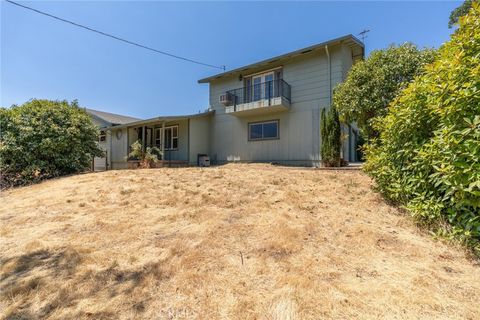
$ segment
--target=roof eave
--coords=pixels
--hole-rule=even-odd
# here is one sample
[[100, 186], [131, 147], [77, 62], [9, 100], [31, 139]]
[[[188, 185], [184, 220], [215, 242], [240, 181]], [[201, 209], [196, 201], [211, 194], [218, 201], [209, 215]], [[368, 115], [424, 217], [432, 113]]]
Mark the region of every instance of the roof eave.
[[347, 40], [351, 40], [360, 47], [364, 48], [364, 44], [357, 38], [351, 34], [340, 37], [317, 44], [277, 56], [264, 60], [251, 64], [234, 69], [230, 71], [218, 74], [205, 78], [198, 80], [198, 83], [208, 83], [214, 80], [228, 75], [232, 75], [238, 73], [242, 71], [247, 71], [244, 69], [250, 69], [262, 66], [262, 65], [267, 64], [273, 61], [281, 60], [301, 54], [306, 51], [310, 52], [311, 51], [325, 46], [335, 44]]
[[[87, 108], [83, 108], [90, 116], [102, 122], [107, 123], [111, 125], [124, 124], [129, 122], [138, 121], [143, 120], [141, 119], [129, 116], [126, 116], [98, 110], [94, 109]], [[112, 120], [112, 116], [114, 117], [113, 122]], [[119, 123], [118, 120], [122, 120]]]
[[124, 128], [137, 126], [156, 122], [169, 121], [182, 120], [200, 117], [207, 116], [212, 114], [216, 111], [213, 110], [205, 112], [196, 114], [185, 115], [173, 116], [162, 116], [133, 122], [119, 125], [113, 125], [106, 128], [107, 129], [120, 129]]

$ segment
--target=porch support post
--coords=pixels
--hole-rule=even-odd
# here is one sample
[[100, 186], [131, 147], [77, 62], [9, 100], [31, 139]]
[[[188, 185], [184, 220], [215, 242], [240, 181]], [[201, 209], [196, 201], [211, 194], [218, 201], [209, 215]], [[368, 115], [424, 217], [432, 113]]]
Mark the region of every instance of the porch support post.
[[187, 119], [187, 163], [190, 163], [190, 119], [191, 118]]
[[146, 149], [146, 128], [144, 125], [142, 128], [142, 150], [145, 151]]
[[161, 148], [162, 160], [166, 159], [165, 158], [165, 145], [164, 147], [165, 141], [165, 121], [162, 122], [161, 139]]
[[130, 147], [129, 134], [129, 127], [126, 127], [126, 135], [127, 151], [127, 160], [129, 155], [130, 151]]

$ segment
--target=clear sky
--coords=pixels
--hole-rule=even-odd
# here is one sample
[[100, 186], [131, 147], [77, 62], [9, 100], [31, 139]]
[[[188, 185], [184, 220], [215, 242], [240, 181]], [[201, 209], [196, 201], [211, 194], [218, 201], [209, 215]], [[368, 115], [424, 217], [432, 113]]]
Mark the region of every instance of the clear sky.
[[[356, 35], [365, 28], [371, 29], [366, 42], [367, 54], [372, 50], [409, 41], [421, 47], [438, 47], [447, 40], [453, 31], [447, 27], [450, 12], [462, 2], [457, 1], [429, 2], [231, 2], [183, 2], [47, 1], [26, 1], [20, 3], [154, 48], [216, 65], [226, 65], [227, 70], [348, 34]], [[165, 115], [195, 113], [208, 107], [208, 85], [196, 83], [199, 79], [222, 71], [189, 63], [160, 55], [110, 39], [15, 6], [1, 1], [1, 90], [0, 105], [5, 107], [23, 103], [33, 98], [78, 100], [81, 106], [144, 118]]]

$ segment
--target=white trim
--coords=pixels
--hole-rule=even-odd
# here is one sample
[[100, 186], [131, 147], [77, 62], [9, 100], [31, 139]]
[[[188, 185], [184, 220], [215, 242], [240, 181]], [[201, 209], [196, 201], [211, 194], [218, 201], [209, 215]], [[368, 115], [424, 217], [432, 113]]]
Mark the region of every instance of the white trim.
[[283, 68], [283, 66], [284, 65], [273, 68], [261, 71], [262, 72], [251, 73], [253, 74], [242, 75], [243, 78], [256, 76], [259, 75], [266, 73], [272, 72]]
[[[164, 134], [166, 130], [171, 130], [172, 132], [170, 138], [170, 142], [171, 148], [168, 148], [165, 146], [164, 150], [171, 151], [173, 151], [178, 150], [179, 136], [179, 125], [174, 125], [170, 126], [160, 127], [154, 128], [154, 143], [156, 147], [162, 147], [162, 146], [165, 141]], [[160, 134], [160, 144], [157, 144], [157, 132], [161, 133]], [[177, 139], [177, 147], [173, 149], [173, 143], [174, 139]], [[174, 128], [176, 128], [176, 137], [174, 134]]]
[[[162, 128], [154, 128], [154, 146], [159, 147], [162, 145]], [[157, 143], [157, 141], [158, 139], [159, 141], [161, 143]], [[159, 136], [157, 140], [157, 133], [158, 133], [158, 137]]]
[[[258, 101], [262, 99], [266, 99], [266, 94], [265, 90], [266, 84], [266, 77], [271, 75], [272, 77], [272, 85], [275, 78], [275, 72], [273, 71], [267, 71], [269, 72], [264, 72], [251, 77], [252, 93], [253, 101]], [[256, 99], [255, 93], [256, 85], [258, 85], [260, 90], [260, 94], [259, 99]], [[255, 79], [260, 79], [260, 83], [256, 84], [255, 83]], [[273, 97], [274, 96], [274, 92], [272, 92]]]

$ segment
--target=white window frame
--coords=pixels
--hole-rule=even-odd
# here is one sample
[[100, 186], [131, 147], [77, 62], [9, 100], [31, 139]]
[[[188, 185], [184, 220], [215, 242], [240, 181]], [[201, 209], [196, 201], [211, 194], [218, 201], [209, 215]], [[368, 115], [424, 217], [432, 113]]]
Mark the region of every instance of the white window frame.
[[[179, 140], [179, 126], [177, 125], [171, 125], [173, 126], [168, 126], [164, 127], [164, 130], [163, 132], [162, 127], [159, 127], [155, 128], [154, 142], [156, 147], [161, 148], [162, 146], [162, 142], [164, 142], [165, 136], [164, 132], [165, 131], [170, 130], [171, 130], [170, 141], [170, 146], [172, 146], [172, 147], [168, 148], [167, 149], [166, 145], [164, 150], [173, 151], [178, 150]], [[173, 149], [173, 143], [173, 142], [176, 138], [177, 142], [177, 147]], [[174, 128], [176, 128], [176, 134], [174, 137]], [[157, 138], [157, 132], [159, 132], [159, 138]]]
[[[248, 136], [248, 141], [262, 141], [275, 140], [279, 140], [280, 138], [280, 121], [277, 119], [273, 120], [253, 122], [248, 123], [248, 128], [247, 132]], [[277, 125], [277, 130], [276, 137], [272, 137], [266, 138], [263, 137], [263, 125], [270, 123], [276, 123]], [[252, 139], [251, 136], [251, 127], [254, 125], [262, 125], [262, 137], [260, 138], [256, 138]]]
[[[162, 142], [162, 131], [161, 133], [162, 128], [155, 128], [154, 131], [154, 145], [159, 148], [161, 148]], [[157, 132], [158, 134], [158, 139], [157, 136]]]
[[[272, 76], [272, 80], [271, 81], [275, 81], [275, 75], [274, 71], [270, 71], [264, 73], [258, 74], [251, 77], [252, 91], [252, 95], [253, 101], [258, 101], [262, 100], [267, 99], [265, 90], [266, 86], [266, 77], [270, 75]], [[260, 99], [256, 100], [255, 99], [255, 84], [254, 86], [255, 79], [260, 79]], [[274, 96], [274, 92], [272, 92], [271, 95]], [[272, 83], [272, 88], [274, 88], [273, 82]]]

